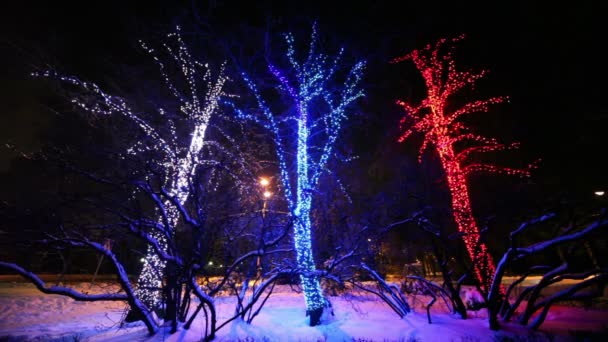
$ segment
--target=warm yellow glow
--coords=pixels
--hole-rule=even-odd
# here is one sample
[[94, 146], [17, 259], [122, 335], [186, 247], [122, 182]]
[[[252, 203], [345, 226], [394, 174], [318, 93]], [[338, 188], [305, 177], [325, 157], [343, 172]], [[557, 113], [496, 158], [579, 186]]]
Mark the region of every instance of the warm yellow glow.
[[270, 198], [272, 195], [273, 194], [269, 191], [265, 191], [263, 194], [264, 197], [266, 198]]
[[264, 187], [269, 185], [270, 182], [269, 181], [267, 178], [261, 177], [259, 183], [260, 181], [260, 185], [264, 186]]

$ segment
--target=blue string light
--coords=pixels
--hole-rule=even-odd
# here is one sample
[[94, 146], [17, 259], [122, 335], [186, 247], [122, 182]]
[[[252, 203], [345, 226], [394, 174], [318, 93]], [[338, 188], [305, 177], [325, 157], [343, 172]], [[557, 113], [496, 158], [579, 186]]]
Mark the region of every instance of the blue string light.
[[[327, 163], [332, 154], [344, 120], [348, 117], [348, 107], [356, 100], [364, 95], [360, 85], [365, 63], [360, 61], [353, 66], [341, 82], [336, 79], [343, 53], [342, 49], [333, 57], [317, 51], [317, 25], [313, 25], [311, 40], [306, 59], [299, 62], [294, 46], [295, 40], [291, 34], [285, 34], [287, 49], [286, 55], [290, 66], [285, 72], [269, 62], [268, 69], [277, 82], [277, 88], [295, 111], [295, 116], [285, 113], [277, 115], [266, 102], [255, 84], [246, 73], [242, 73], [243, 79], [255, 98], [261, 113], [247, 113], [239, 109], [233, 103], [228, 103], [241, 119], [255, 122], [270, 132], [275, 142], [281, 179], [287, 203], [295, 218], [294, 231], [294, 242], [298, 267], [306, 304], [307, 311], [311, 316], [311, 325], [318, 322], [313, 322], [312, 313], [321, 312], [326, 303], [320, 284], [312, 251], [311, 214], [313, 195], [319, 184], [319, 178], [325, 172]], [[293, 142], [293, 127], [287, 123], [297, 122], [296, 143]], [[295, 167], [288, 169], [289, 162], [295, 163]]]

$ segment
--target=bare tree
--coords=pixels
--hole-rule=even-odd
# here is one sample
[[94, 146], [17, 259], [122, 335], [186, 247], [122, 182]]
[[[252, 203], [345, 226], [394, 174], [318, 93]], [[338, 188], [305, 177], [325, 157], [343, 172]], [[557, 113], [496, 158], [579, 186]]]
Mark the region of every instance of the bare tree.
[[[567, 247], [572, 254], [579, 248], [581, 241], [608, 228], [608, 221], [604, 209], [600, 214], [592, 216], [582, 224], [576, 224], [571, 221], [566, 228], [559, 236], [523, 247], [519, 245], [518, 240], [524, 232], [529, 231], [532, 226], [537, 225], [556, 216], [553, 212], [525, 222], [509, 234], [510, 246], [499, 261], [488, 296], [490, 328], [499, 329], [498, 316], [507, 321], [513, 316], [519, 307], [526, 300], [526, 304], [519, 321], [523, 325], [527, 325], [532, 316], [540, 310], [539, 314], [528, 326], [536, 330], [544, 321], [552, 305], [559, 301], [587, 299], [603, 295], [603, 290], [608, 280], [608, 268], [590, 263], [586, 270], [577, 270], [568, 260], [556, 265], [536, 265], [528, 260], [528, 270], [523, 273], [520, 278], [511, 284], [503, 297], [499, 290], [500, 285], [506, 270], [516, 264], [560, 247]], [[510, 297], [514, 288], [533, 272], [542, 272], [543, 276], [537, 284], [526, 287], [511, 303]], [[541, 291], [551, 285], [555, 285], [567, 279], [578, 281], [562, 290], [543, 299], [540, 299]]]

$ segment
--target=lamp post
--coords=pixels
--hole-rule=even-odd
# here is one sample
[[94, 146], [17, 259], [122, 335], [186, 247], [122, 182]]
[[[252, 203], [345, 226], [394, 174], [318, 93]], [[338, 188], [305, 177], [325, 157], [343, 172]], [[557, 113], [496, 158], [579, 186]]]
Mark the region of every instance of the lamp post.
[[261, 177], [259, 181], [259, 183], [262, 187], [263, 191], [262, 196], [263, 194], [263, 201], [262, 216], [264, 220], [267, 206], [267, 201], [272, 195], [272, 193], [267, 189], [270, 184], [269, 178]]
[[[268, 189], [270, 182], [268, 178], [260, 177], [259, 183], [263, 190], [263, 194], [262, 192], [263, 197], [262, 218], [262, 236], [264, 231], [265, 221], [265, 217], [267, 209], [267, 202], [273, 194]], [[261, 278], [262, 272], [261, 261], [261, 257], [259, 254], [256, 261], [257, 275], [257, 279]], [[263, 242], [263, 237], [262, 240]]]

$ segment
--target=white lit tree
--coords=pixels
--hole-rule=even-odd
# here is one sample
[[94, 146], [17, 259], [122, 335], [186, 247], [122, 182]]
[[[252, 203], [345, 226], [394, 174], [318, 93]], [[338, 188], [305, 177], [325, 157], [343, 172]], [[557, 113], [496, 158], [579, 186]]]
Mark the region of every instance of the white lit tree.
[[[218, 111], [218, 100], [223, 94], [223, 87], [226, 81], [223, 64], [216, 76], [213, 74], [208, 64], [200, 62], [193, 57], [182, 37], [179, 26], [176, 31], [167, 35], [165, 40], [157, 50], [140, 41], [142, 47], [153, 59], [159, 69], [161, 78], [169, 93], [176, 102], [168, 110], [159, 105], [154, 109], [156, 113], [141, 112], [141, 108], [121, 97], [107, 93], [97, 85], [72, 76], [65, 76], [49, 71], [34, 74], [34, 76], [55, 78], [76, 88], [71, 101], [86, 112], [96, 115], [119, 115], [136, 124], [144, 134], [144, 138], [136, 140], [131, 147], [126, 150], [125, 157], [141, 154], [154, 156], [153, 163], [161, 169], [164, 176], [164, 188], [181, 206], [186, 203], [190, 194], [189, 181], [200, 164], [209, 162], [200, 157], [203, 147], [214, 142], [205, 142], [205, 134], [212, 115]], [[160, 307], [160, 291], [165, 263], [161, 260], [153, 247], [149, 245], [138, 281], [137, 295], [148, 306], [155, 309]], [[174, 231], [179, 221], [178, 207], [171, 201], [165, 200], [163, 204], [166, 209], [163, 216], [159, 214], [159, 224], [165, 225], [168, 231]], [[160, 242], [161, 248], [166, 250], [166, 237], [157, 233], [152, 237]], [[185, 127], [189, 135], [187, 139], [179, 138], [178, 128]], [[152, 118], [161, 118], [161, 125], [154, 125]]]
[[[310, 44], [306, 56], [297, 56], [293, 34], [285, 34], [287, 69], [281, 69], [270, 62], [266, 63], [268, 70], [274, 81], [274, 86], [262, 86], [243, 71], [242, 76], [249, 90], [255, 99], [255, 110], [244, 109], [231, 102], [227, 103], [241, 119], [256, 123], [266, 130], [274, 141], [282, 188], [289, 209], [295, 219], [294, 230], [294, 241], [298, 269], [311, 326], [319, 324], [321, 315], [326, 304], [321, 287], [313, 255], [311, 229], [311, 212], [314, 194], [319, 191], [319, 178], [328, 171], [327, 164], [332, 156], [343, 123], [352, 112], [348, 109], [356, 100], [364, 95], [360, 85], [365, 63], [361, 61], [344, 70], [343, 65], [343, 48], [334, 57], [320, 51], [316, 25], [313, 25]], [[271, 93], [276, 90], [276, 97]]]

